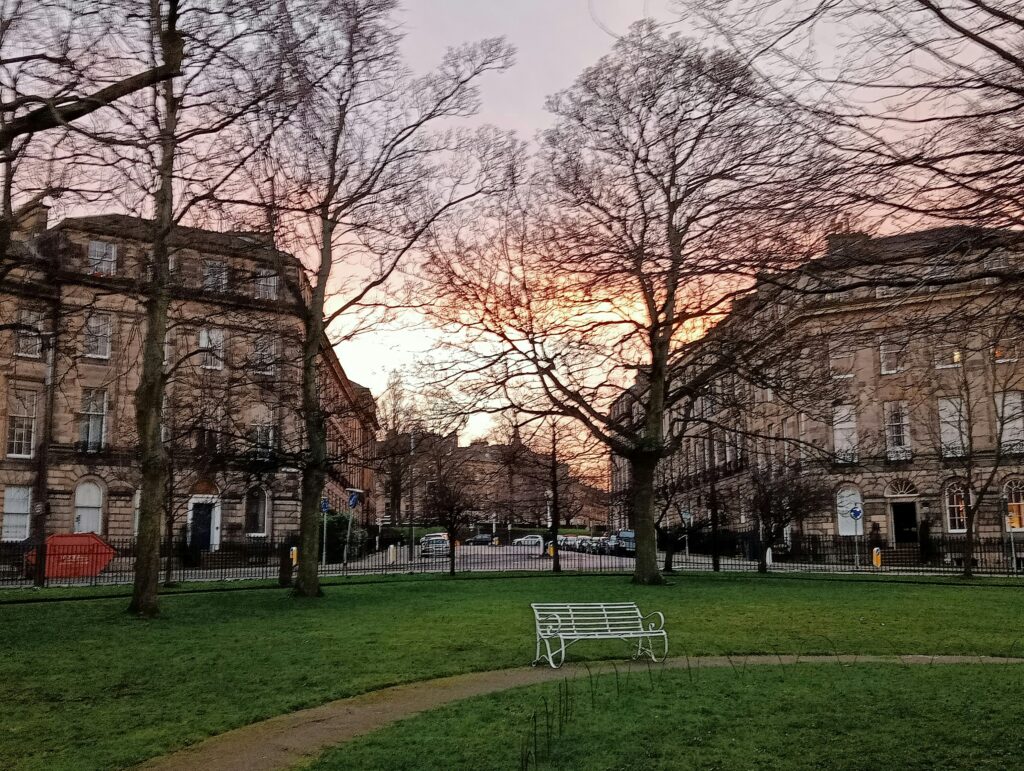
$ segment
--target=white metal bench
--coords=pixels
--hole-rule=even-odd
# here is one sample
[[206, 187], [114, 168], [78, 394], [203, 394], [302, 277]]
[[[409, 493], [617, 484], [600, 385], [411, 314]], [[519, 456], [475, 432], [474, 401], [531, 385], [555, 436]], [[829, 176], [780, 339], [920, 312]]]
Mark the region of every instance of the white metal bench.
[[[532, 603], [536, 624], [536, 657], [532, 665], [545, 661], [553, 668], [558, 668], [563, 663], [566, 649], [573, 643], [582, 640], [610, 639], [637, 640], [633, 660], [646, 655], [656, 662], [667, 657], [668, 647], [667, 633], [664, 629], [664, 616], [659, 611], [643, 616], [635, 603]], [[663, 649], [660, 660], [654, 651], [653, 641], [660, 638]]]

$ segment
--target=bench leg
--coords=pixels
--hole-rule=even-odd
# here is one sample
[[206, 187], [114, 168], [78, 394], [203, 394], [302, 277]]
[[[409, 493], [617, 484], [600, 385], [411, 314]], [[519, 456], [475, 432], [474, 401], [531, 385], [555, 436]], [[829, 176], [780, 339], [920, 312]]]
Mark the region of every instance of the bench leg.
[[[542, 638], [538, 636], [536, 646], [536, 657], [531, 666], [537, 666], [541, 661], [545, 661], [553, 668], [557, 669], [564, 662], [565, 650], [565, 644], [559, 637], [560, 647], [552, 652], [551, 641], [547, 638]], [[541, 647], [542, 641], [545, 649], [545, 653], [541, 654]]]

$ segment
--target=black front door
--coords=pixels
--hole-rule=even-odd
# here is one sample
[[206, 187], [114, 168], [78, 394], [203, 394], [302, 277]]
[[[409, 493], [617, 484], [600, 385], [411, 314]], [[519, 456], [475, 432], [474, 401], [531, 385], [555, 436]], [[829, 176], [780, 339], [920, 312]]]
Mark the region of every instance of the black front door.
[[213, 503], [194, 503], [192, 509], [192, 516], [190, 546], [194, 551], [209, 551], [211, 542]]
[[917, 543], [918, 535], [917, 506], [915, 502], [895, 502], [891, 503], [894, 535], [895, 543]]

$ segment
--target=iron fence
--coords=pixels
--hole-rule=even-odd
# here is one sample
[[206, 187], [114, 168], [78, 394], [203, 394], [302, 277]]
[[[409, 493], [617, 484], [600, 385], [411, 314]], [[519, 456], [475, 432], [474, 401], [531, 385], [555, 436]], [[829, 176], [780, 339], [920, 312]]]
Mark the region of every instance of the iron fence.
[[[318, 569], [323, 576], [485, 572], [549, 572], [555, 567], [551, 550], [537, 545], [457, 544], [452, 550], [445, 542], [429, 544], [398, 542], [379, 547], [377, 539], [368, 538], [350, 546], [348, 553], [330, 546]], [[910, 544], [887, 545], [864, 538], [797, 535], [772, 545], [769, 571], [880, 573], [959, 574], [964, 570], [965, 537], [943, 535]], [[0, 543], [0, 586], [130, 584], [136, 551], [136, 539], [96, 539], [83, 543]], [[275, 579], [286, 583], [293, 575], [298, 556], [294, 540], [246, 539], [220, 542], [215, 548], [197, 549], [186, 541], [165, 541], [160, 545], [162, 580], [167, 583], [253, 579]], [[721, 530], [716, 541], [707, 533], [695, 533], [659, 550], [659, 565], [676, 570], [711, 570], [715, 561], [723, 571], [757, 571], [762, 548], [754, 531]], [[976, 540], [972, 565], [977, 574], [1024, 576], [1024, 533]], [[607, 554], [598, 541], [582, 549], [561, 549], [558, 554], [561, 571], [628, 573], [635, 567], [631, 553]]]

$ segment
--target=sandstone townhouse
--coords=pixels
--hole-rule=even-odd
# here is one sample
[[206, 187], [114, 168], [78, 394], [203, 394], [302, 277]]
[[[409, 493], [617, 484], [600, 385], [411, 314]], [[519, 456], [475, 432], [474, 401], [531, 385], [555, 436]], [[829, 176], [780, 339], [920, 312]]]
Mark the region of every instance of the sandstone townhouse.
[[[821, 479], [831, 490], [832, 507], [792, 526], [801, 533], [839, 539], [862, 536], [888, 549], [920, 553], [922, 538], [963, 538], [972, 523], [975, 537], [1003, 541], [1024, 530], [1024, 371], [1020, 279], [1024, 270], [1024, 239], [1016, 232], [950, 226], [883, 238], [850, 233], [832, 238], [828, 253], [795, 270], [785, 281], [769, 276], [752, 290], [760, 325], [785, 324], [785, 332], [765, 339], [799, 352], [755, 375], [727, 371], [703, 388], [678, 442], [678, 449], [659, 469], [659, 487], [666, 517], [700, 523], [707, 518], [712, 497], [729, 527], [751, 527], [749, 500], [751, 475], [784, 466]], [[620, 458], [612, 458], [613, 520], [628, 517], [628, 469]], [[730, 325], [751, 324], [742, 304], [709, 337], [728, 335]], [[615, 405], [621, 419], [629, 419], [631, 401], [643, 396], [641, 381]], [[696, 369], [684, 364], [674, 376], [683, 383]]]
[[[133, 398], [140, 366], [142, 292], [147, 280], [149, 221], [122, 215], [72, 217], [49, 227], [46, 208], [38, 207], [23, 215], [0, 295], [0, 390], [4, 413], [0, 446], [0, 531], [4, 542], [17, 542], [51, 533], [94, 532], [109, 539], [130, 539], [136, 531], [138, 475]], [[195, 548], [215, 550], [227, 540], [282, 540], [297, 530], [303, 435], [298, 369], [292, 360], [303, 331], [301, 311], [306, 286], [298, 259], [277, 251], [263, 234], [176, 227], [171, 237], [173, 294], [164, 358], [168, 379], [162, 434], [171, 460], [171, 480], [166, 499], [166, 538], [185, 539]], [[373, 482], [363, 458], [376, 436], [374, 405], [368, 390], [350, 380], [331, 348], [325, 344], [320, 368], [333, 464], [325, 496], [332, 507], [342, 507], [347, 486], [372, 490]]]

